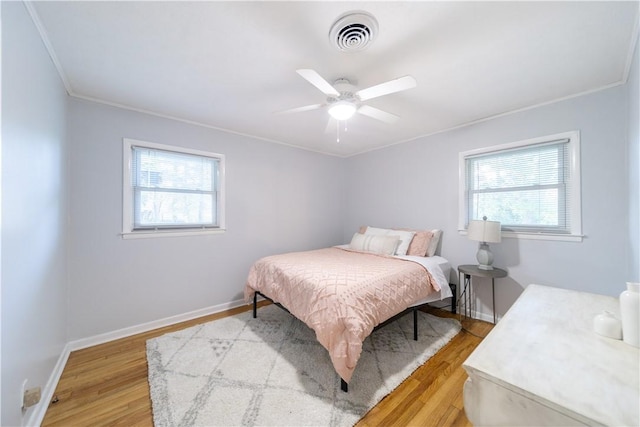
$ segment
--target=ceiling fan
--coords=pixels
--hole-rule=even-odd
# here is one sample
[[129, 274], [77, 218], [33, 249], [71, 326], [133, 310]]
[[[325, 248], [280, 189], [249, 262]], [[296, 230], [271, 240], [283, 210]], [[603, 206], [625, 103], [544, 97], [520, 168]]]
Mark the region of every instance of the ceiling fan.
[[416, 79], [409, 75], [354, 92], [351, 83], [345, 78], [336, 80], [333, 85], [329, 83], [315, 71], [311, 69], [298, 69], [296, 72], [326, 95], [328, 100], [322, 104], [315, 104], [281, 111], [280, 114], [308, 111], [327, 107], [330, 115], [337, 120], [344, 121], [352, 117], [356, 112], [363, 115], [388, 123], [395, 123], [400, 117], [363, 103], [371, 99], [413, 88], [417, 85]]

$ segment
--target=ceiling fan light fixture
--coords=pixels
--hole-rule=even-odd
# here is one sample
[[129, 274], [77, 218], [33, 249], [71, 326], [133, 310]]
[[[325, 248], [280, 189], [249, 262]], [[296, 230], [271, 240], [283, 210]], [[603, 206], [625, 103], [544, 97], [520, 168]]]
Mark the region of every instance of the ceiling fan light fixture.
[[331, 105], [328, 111], [331, 116], [337, 120], [342, 121], [348, 120], [350, 118], [355, 114], [357, 108], [354, 103], [348, 101], [342, 100], [343, 101], [338, 101]]

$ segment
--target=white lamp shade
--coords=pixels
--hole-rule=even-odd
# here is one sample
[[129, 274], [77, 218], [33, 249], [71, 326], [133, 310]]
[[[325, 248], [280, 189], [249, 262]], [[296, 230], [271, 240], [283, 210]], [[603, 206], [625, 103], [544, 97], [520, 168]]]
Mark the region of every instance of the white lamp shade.
[[336, 119], [342, 121], [346, 120], [352, 117], [356, 111], [356, 106], [351, 102], [346, 101], [338, 101], [331, 105], [328, 111], [331, 116]]
[[501, 225], [499, 221], [476, 220], [472, 220], [469, 224], [467, 233], [468, 239], [481, 242], [493, 243], [497, 243], [501, 242]]

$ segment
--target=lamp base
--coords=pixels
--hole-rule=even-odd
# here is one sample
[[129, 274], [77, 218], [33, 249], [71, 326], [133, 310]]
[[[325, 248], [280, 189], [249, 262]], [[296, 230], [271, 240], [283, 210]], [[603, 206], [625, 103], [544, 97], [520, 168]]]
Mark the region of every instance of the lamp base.
[[493, 270], [492, 264], [493, 262], [493, 255], [489, 248], [489, 245], [485, 242], [481, 242], [476, 256], [478, 263], [479, 263], [478, 268], [482, 270]]

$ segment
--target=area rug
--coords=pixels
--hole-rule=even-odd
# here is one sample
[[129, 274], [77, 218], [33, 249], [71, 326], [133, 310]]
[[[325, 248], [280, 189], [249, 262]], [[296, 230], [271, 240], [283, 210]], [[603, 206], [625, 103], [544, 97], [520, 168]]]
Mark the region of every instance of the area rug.
[[220, 425], [303, 426], [351, 426], [457, 334], [461, 326], [455, 319], [441, 318], [418, 311], [419, 333], [418, 341], [413, 341], [413, 318], [410, 314], [376, 331], [364, 341], [362, 354], [346, 393], [340, 390], [340, 380], [331, 363], [327, 350], [316, 341], [314, 332], [295, 317], [273, 305], [259, 308], [257, 318], [246, 312], [147, 340], [148, 377], [155, 426], [209, 426]]

